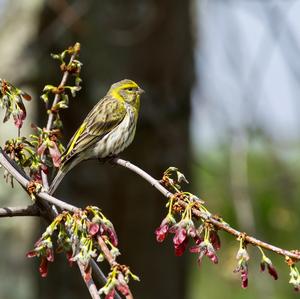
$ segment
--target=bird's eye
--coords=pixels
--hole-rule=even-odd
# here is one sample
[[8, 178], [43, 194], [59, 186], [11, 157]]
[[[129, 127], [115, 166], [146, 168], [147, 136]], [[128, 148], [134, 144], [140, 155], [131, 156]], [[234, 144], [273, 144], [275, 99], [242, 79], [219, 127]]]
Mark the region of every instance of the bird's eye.
[[131, 87], [126, 89], [129, 91], [133, 91], [133, 88]]

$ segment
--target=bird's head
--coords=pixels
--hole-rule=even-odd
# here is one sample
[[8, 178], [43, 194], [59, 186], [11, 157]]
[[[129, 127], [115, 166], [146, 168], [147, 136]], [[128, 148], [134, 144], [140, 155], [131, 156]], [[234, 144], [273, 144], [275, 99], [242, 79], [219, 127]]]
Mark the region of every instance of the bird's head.
[[109, 92], [114, 97], [120, 100], [122, 100], [138, 109], [139, 107], [139, 103], [140, 95], [145, 91], [139, 87], [134, 81], [128, 79], [124, 79], [112, 85]]

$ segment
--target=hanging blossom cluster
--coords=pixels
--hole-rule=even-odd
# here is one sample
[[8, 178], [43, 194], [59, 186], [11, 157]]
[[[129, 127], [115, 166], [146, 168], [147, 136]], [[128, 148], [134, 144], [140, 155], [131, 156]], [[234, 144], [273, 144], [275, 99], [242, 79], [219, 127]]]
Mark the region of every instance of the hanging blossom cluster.
[[[26, 117], [26, 111], [22, 99], [30, 100], [30, 96], [4, 80], [0, 79], [0, 108], [6, 108], [4, 122], [13, 116], [14, 122], [18, 129], [18, 136], [6, 141], [3, 150], [31, 179], [26, 189], [34, 202], [36, 198], [36, 194], [42, 190], [43, 181], [42, 174], [48, 175], [49, 169], [59, 167], [61, 162], [61, 155], [65, 150], [60, 140], [61, 136], [62, 123], [60, 117], [60, 111], [69, 107], [69, 96], [75, 97], [79, 90], [81, 81], [80, 74], [82, 64], [77, 58], [80, 51], [80, 43], [76, 44], [59, 54], [53, 54], [52, 57], [60, 62], [60, 69], [63, 74], [63, 78], [59, 86], [45, 85], [41, 98], [45, 104], [49, 116], [46, 127], [39, 127], [32, 124], [34, 132], [28, 137], [20, 137], [20, 130]], [[106, 283], [99, 291], [99, 295], [105, 295], [105, 299], [113, 298], [118, 293], [127, 296], [131, 294], [128, 284], [130, 279], [139, 280], [137, 276], [133, 274], [128, 266], [117, 263], [116, 258], [120, 253], [118, 247], [118, 239], [112, 223], [107, 219], [98, 207], [89, 206], [83, 210], [79, 209], [73, 213], [65, 211], [58, 215], [51, 223], [41, 237], [35, 244], [33, 249], [26, 254], [28, 258], [36, 257], [40, 258], [39, 272], [42, 278], [47, 276], [49, 265], [54, 262], [56, 253], [64, 252], [70, 265], [75, 262], [80, 264], [84, 269], [84, 278], [88, 284], [92, 279], [91, 259], [95, 260], [99, 263], [106, 260], [111, 267]], [[73, 84], [65, 85], [70, 74], [75, 79]], [[12, 177], [6, 172], [6, 179], [11, 178], [11, 183], [13, 183]]]
[[31, 137], [33, 141], [32, 142], [35, 146], [37, 155], [42, 159], [44, 155], [46, 158], [44, 165], [48, 168], [53, 166], [58, 168], [60, 165], [61, 154], [65, 151], [64, 147], [60, 141], [61, 133], [60, 129], [56, 129], [48, 130], [44, 128], [42, 129], [38, 127], [34, 127], [36, 134], [32, 134]]
[[[54, 130], [48, 131], [35, 126], [33, 126], [37, 134], [32, 134], [28, 137], [20, 137], [12, 138], [6, 141], [4, 146], [4, 150], [8, 156], [18, 164], [24, 170], [26, 170], [31, 179], [41, 184], [41, 172], [48, 174], [50, 167], [59, 167], [61, 154], [65, 150], [59, 139], [60, 134], [60, 130]], [[43, 154], [46, 158], [45, 161], [42, 161]]]
[[4, 79], [0, 79], [0, 108], [5, 109], [5, 114], [3, 122], [6, 122], [11, 116], [13, 117], [15, 126], [19, 129], [21, 128], [26, 117], [26, 110], [24, 105], [23, 100], [29, 101], [31, 100], [31, 96], [19, 89], [15, 87]]
[[108, 278], [106, 284], [99, 290], [99, 294], [105, 294], [105, 299], [114, 299], [116, 294], [116, 291], [118, 291], [125, 296], [129, 296], [130, 292], [128, 285], [130, 279], [134, 280], [139, 281], [139, 278], [131, 272], [128, 266], [116, 264], [117, 265], [112, 266], [111, 271], [108, 276]]
[[[31, 125], [35, 132], [28, 137], [20, 137], [20, 131], [26, 116], [26, 111], [23, 100], [29, 101], [31, 97], [5, 80], [0, 79], [0, 108], [5, 109], [4, 123], [12, 117], [18, 132], [17, 137], [6, 141], [4, 148], [5, 153], [25, 171], [32, 179], [26, 189], [34, 201], [36, 195], [42, 188], [42, 174], [48, 175], [49, 169], [60, 167], [60, 159], [64, 149], [60, 141], [62, 125], [59, 112], [69, 107], [69, 96], [75, 97], [80, 88], [81, 79], [80, 74], [82, 64], [77, 58], [80, 51], [80, 43], [76, 44], [59, 54], [52, 54], [53, 58], [59, 61], [63, 77], [59, 86], [45, 85], [41, 98], [45, 104], [49, 117], [46, 127], [39, 127]], [[56, 253], [64, 252], [70, 265], [75, 261], [84, 267], [84, 279], [88, 282], [91, 278], [92, 272], [90, 260], [95, 259], [99, 263], [106, 260], [111, 268], [105, 284], [99, 291], [99, 295], [105, 295], [105, 299], [113, 299], [118, 292], [125, 296], [131, 297], [128, 283], [130, 279], [139, 280], [130, 270], [128, 266], [122, 265], [116, 262], [116, 258], [119, 254], [117, 236], [112, 224], [97, 207], [89, 206], [83, 210], [79, 209], [75, 212], [63, 212], [56, 217], [35, 244], [34, 249], [27, 253], [27, 257], [40, 257], [39, 273], [43, 277], [47, 277], [49, 265], [54, 261]], [[171, 192], [167, 205], [168, 213], [155, 232], [157, 241], [161, 243], [170, 235], [172, 236], [175, 255], [180, 256], [187, 250], [198, 255], [198, 264], [201, 265], [205, 257], [214, 264], [218, 263], [217, 251], [222, 247], [218, 233], [220, 229], [227, 230], [224, 226], [229, 227], [220, 217], [212, 215], [206, 208], [203, 201], [191, 193], [182, 190], [181, 183], [189, 183], [184, 175], [175, 167], [170, 167], [165, 171], [160, 184]], [[260, 270], [268, 272], [274, 279], [278, 280], [278, 275], [272, 261], [265, 254], [260, 246], [248, 242], [249, 238], [246, 234], [235, 231], [232, 235], [238, 236], [239, 247], [236, 255], [237, 265], [233, 272], [240, 274], [242, 288], [248, 287], [248, 266], [250, 258], [247, 248], [250, 245], [257, 247], [261, 254]], [[288, 256], [295, 255], [295, 259], [286, 256], [286, 262], [290, 270], [290, 282], [296, 291], [300, 291], [300, 274], [296, 266], [300, 251], [289, 251]], [[69, 74], [74, 78], [72, 85], [65, 85]], [[262, 247], [269, 249], [265, 242]], [[6, 172], [6, 179], [11, 178]]]
[[[110, 259], [114, 260], [120, 253], [118, 249], [118, 239], [115, 230], [111, 221], [107, 219], [98, 207], [89, 206], [82, 210], [78, 210], [76, 213], [64, 212], [58, 215], [47, 228], [40, 238], [35, 244], [34, 249], [27, 253], [28, 258], [39, 257], [40, 261], [39, 270], [41, 277], [47, 277], [49, 264], [54, 262], [55, 253], [64, 252], [70, 265], [74, 262], [79, 262], [84, 266], [86, 279], [90, 279], [92, 270], [90, 264], [91, 259], [95, 257], [97, 262], [101, 262], [107, 259], [101, 242], [104, 242], [109, 251]], [[133, 274], [127, 266], [119, 264], [115, 262], [112, 266], [107, 282], [104, 287], [99, 290], [100, 294], [104, 293], [109, 297], [116, 289], [125, 295], [129, 293], [128, 283], [130, 277], [138, 281], [138, 277]]]
[[[173, 235], [173, 244], [176, 256], [181, 256], [188, 246], [190, 239], [193, 244], [189, 249], [190, 252], [198, 254], [198, 264], [200, 265], [204, 256], [208, 257], [214, 264], [218, 264], [218, 258], [216, 253], [221, 247], [220, 239], [216, 228], [207, 221], [203, 221], [199, 226], [195, 223], [192, 212], [193, 208], [197, 207], [208, 213], [204, 206], [202, 201], [191, 193], [181, 191], [180, 182], [187, 182], [187, 181], [183, 174], [176, 168], [172, 167], [165, 172], [161, 183], [175, 191], [174, 195], [169, 201], [167, 205], [168, 209], [168, 213], [155, 232], [157, 242], [163, 242], [169, 233]], [[183, 209], [177, 202], [182, 201], [186, 203], [186, 207]]]
[[48, 272], [48, 263], [54, 261], [54, 251], [59, 252], [65, 252], [68, 260], [70, 264], [75, 261], [79, 261], [84, 265], [86, 270], [90, 271], [89, 263], [91, 258], [97, 257], [97, 261], [103, 261], [104, 257], [97, 240], [97, 236], [100, 236], [105, 239], [106, 244], [111, 247], [111, 253], [116, 257], [119, 253], [117, 246], [118, 242], [116, 233], [112, 224], [102, 213], [97, 207], [90, 206], [83, 210], [78, 210], [76, 213], [64, 212], [58, 215], [47, 228], [40, 238], [35, 244], [34, 249], [27, 254], [27, 257], [40, 257], [41, 259], [39, 270], [42, 277], [46, 277]]
[[[286, 257], [286, 262], [289, 267], [290, 271], [289, 276], [290, 274], [290, 278], [289, 283], [293, 285], [295, 291], [299, 292], [300, 290], [300, 274], [298, 269], [296, 266], [296, 261], [288, 257]], [[299, 251], [294, 251], [297, 253], [299, 253]]]
[[[81, 46], [78, 43], [59, 54], [52, 54], [52, 57], [60, 62], [60, 68], [63, 73], [67, 72], [74, 77], [74, 85], [61, 85], [57, 86], [51, 85], [45, 85], [41, 98], [45, 103], [48, 114], [53, 116], [53, 120], [49, 128], [41, 128], [33, 124], [31, 125], [34, 131], [29, 137], [20, 137], [20, 130], [26, 117], [26, 111], [22, 99], [28, 100], [32, 99], [28, 94], [9, 83], [5, 80], [0, 79], [0, 108], [6, 108], [5, 116], [3, 122], [7, 121], [12, 114], [15, 124], [18, 129], [18, 137], [6, 141], [4, 150], [12, 160], [14, 160], [21, 168], [25, 170], [32, 180], [41, 183], [43, 173], [47, 175], [50, 168], [58, 168], [60, 165], [61, 155], [64, 151], [64, 147], [60, 140], [62, 136], [61, 132], [62, 124], [59, 114], [61, 110], [69, 107], [69, 95], [75, 97], [77, 93], [81, 88], [80, 84], [82, 80], [80, 74], [82, 63], [76, 57], [79, 53]], [[74, 56], [75, 58], [67, 62], [66, 57]], [[9, 175], [6, 173], [5, 175], [8, 181]], [[51, 98], [53, 101], [51, 105]]]
[[[173, 245], [176, 256], [181, 256], [189, 246], [189, 252], [198, 254], [198, 264], [201, 265], [203, 258], [206, 257], [214, 264], [218, 264], [218, 260], [217, 251], [222, 247], [218, 233], [218, 229], [214, 224], [210, 222], [211, 213], [204, 207], [204, 202], [191, 193], [182, 191], [181, 183], [187, 181], [183, 174], [175, 167], [170, 167], [164, 173], [161, 183], [173, 193], [167, 204], [168, 212], [166, 216], [161, 223], [155, 232], [157, 242], [162, 243], [170, 233], [173, 237]], [[245, 240], [246, 234], [242, 234], [238, 237], [239, 247], [236, 257], [237, 261], [237, 266], [233, 272], [240, 274], [241, 280], [241, 286], [245, 289], [248, 285], [248, 264], [250, 257], [247, 250], [247, 243]], [[270, 259], [266, 256], [261, 247], [257, 246], [262, 255], [262, 259], [260, 264], [260, 268], [262, 272], [267, 269], [268, 273], [277, 281], [278, 275]], [[290, 267], [291, 271], [291, 277], [290, 281], [294, 286], [295, 290], [299, 290], [300, 283], [300, 278], [299, 273], [293, 262]], [[202, 217], [194, 216], [193, 209], [201, 211]]]

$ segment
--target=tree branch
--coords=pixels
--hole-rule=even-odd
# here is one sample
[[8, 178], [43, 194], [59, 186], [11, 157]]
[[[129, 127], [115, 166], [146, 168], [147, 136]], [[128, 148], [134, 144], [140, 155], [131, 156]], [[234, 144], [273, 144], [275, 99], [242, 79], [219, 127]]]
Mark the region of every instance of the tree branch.
[[[46, 127], [46, 130], [49, 131], [51, 130], [54, 119], [54, 114], [52, 111], [54, 106], [55, 107], [60, 99], [60, 94], [56, 92], [50, 111], [49, 109], [49, 114]], [[78, 54], [80, 50], [80, 45], [81, 44], [77, 43], [72, 47], [74, 51], [70, 58], [68, 65], [70, 65], [74, 60]], [[66, 85], [70, 72], [66, 69], [63, 73], [62, 79], [58, 87], [58, 88], [62, 88]], [[43, 185], [46, 190], [48, 190], [49, 189], [49, 185], [48, 178], [47, 174], [42, 171], [41, 172]], [[45, 163], [45, 158], [44, 153], [41, 157], [42, 162]]]
[[[94, 259], [91, 259], [90, 263], [92, 267], [93, 272], [92, 273], [97, 276], [97, 278], [103, 282], [103, 284], [105, 284], [107, 280], [106, 276], [105, 276], [97, 264]], [[118, 299], [122, 299], [120, 295], [116, 292], [115, 294], [115, 298]]]
[[[62, 210], [67, 210], [69, 211], [74, 212], [79, 209], [72, 205], [66, 203], [58, 199], [51, 196], [45, 192], [40, 192], [38, 196], [44, 200], [58, 207]], [[83, 265], [79, 262], [77, 262], [79, 268], [83, 279], [89, 291], [92, 298], [95, 299], [100, 299], [97, 289], [91, 276], [87, 281]], [[57, 104], [60, 99], [60, 94], [56, 92], [50, 111], [49, 109], [49, 114], [46, 127], [46, 130], [49, 131], [51, 130], [54, 118], [54, 114], [51, 109]], [[68, 65], [70, 65], [77, 56], [80, 49], [80, 44], [76, 43], [73, 48], [75, 52], [71, 56]], [[62, 79], [58, 87], [61, 88], [65, 86], [67, 82], [69, 75], [69, 71], [65, 70], [63, 73]], [[48, 178], [47, 174], [41, 171], [42, 180], [43, 186], [47, 191], [49, 189], [49, 185]], [[96, 263], [95, 263], [90, 266], [97, 269], [96, 274], [102, 280], [107, 281], [105, 276]], [[42, 155], [41, 159], [44, 164], [45, 162], [45, 157], [46, 156]], [[54, 214], [58, 215], [54, 207], [52, 207]]]
[[143, 178], [148, 182], [160, 192], [167, 198], [171, 198], [173, 195], [173, 193], [168, 191], [168, 190], [161, 185], [158, 180], [155, 179], [146, 172], [137, 166], [128, 161], [124, 160], [120, 158], [115, 158], [111, 161], [114, 163], [129, 169], [130, 170], [134, 172]]
[[[167, 198], [170, 198], [175, 195], [171, 192], [170, 192], [163, 186], [158, 181], [143, 170], [128, 161], [119, 158], [115, 158], [111, 161], [116, 164], [127, 168], [143, 178], [159, 191]], [[219, 229], [225, 231], [230, 234], [237, 237], [243, 233], [233, 228], [228, 224], [218, 217], [214, 216], [209, 213], [200, 211], [199, 209], [193, 207], [192, 211], [194, 215], [212, 223], [214, 225]], [[296, 260], [300, 260], [300, 254], [295, 252], [283, 249], [257, 239], [254, 237], [246, 235], [244, 239], [246, 242], [251, 244], [255, 246], [260, 246], [260, 247], [284, 256], [286, 256]], [[188, 205], [184, 201], [180, 200], [177, 202], [184, 208]]]
[[[28, 193], [27, 187], [30, 180], [28, 176], [24, 173], [14, 161], [10, 159], [0, 146], [0, 164], [13, 176]], [[40, 198], [40, 203], [48, 212], [52, 218], [56, 216], [57, 212], [51, 208], [51, 204], [57, 205], [60, 209], [65, 210], [72, 212], [76, 212], [79, 208], [73, 205], [64, 202], [54, 197], [43, 191], [36, 194], [37, 197]], [[90, 263], [94, 271], [94, 275], [101, 281], [105, 283], [107, 279], [95, 261], [92, 259]], [[104, 242], [103, 248], [105, 252], [110, 252], [108, 248]], [[116, 292], [115, 296], [117, 299], [121, 299], [120, 295]], [[38, 208], [35, 203], [34, 206]], [[133, 298], [132, 296], [127, 298]], [[80, 265], [78, 264], [78, 265], [80, 269]], [[39, 201], [36, 202], [39, 203]]]
[[[6, 154], [2, 149], [0, 146], [0, 164], [2, 164], [5, 169], [18, 181], [22, 187], [27, 190], [28, 193], [27, 187], [30, 180], [26, 175], [26, 177], [21, 174], [18, 169], [18, 167]], [[56, 198], [50, 195], [46, 192], [42, 191], [37, 194], [37, 196], [45, 200], [50, 203], [55, 205], [63, 210], [74, 212], [78, 210], [78, 207], [75, 206], [67, 203]]]
[[5, 217], [24, 216], [40, 216], [40, 212], [38, 208], [34, 203], [33, 205], [32, 205], [25, 207], [6, 207], [0, 208], [0, 217]]
[[[74, 60], [78, 54], [80, 50], [80, 45], [81, 44], [77, 43], [73, 46], [74, 52], [70, 58], [68, 65], [70, 65]], [[65, 86], [68, 79], [69, 74], [69, 70], [65, 70], [61, 81], [58, 87], [60, 88]], [[54, 115], [50, 108], [50, 111], [48, 119], [46, 129], [50, 131], [53, 123]], [[52, 106], [53, 107], [57, 104], [60, 98], [60, 94], [58, 93], [57, 92], [53, 101]]]
[[92, 276], [86, 273], [83, 265], [79, 262], [77, 263], [84, 281], [88, 289], [90, 294], [93, 299], [100, 299], [100, 295], [98, 293], [97, 288], [92, 278]]
[[[98, 243], [106, 259], [110, 265], [112, 267], [116, 265], [117, 263], [115, 259], [111, 253], [105, 242], [101, 236], [98, 236]], [[127, 284], [126, 285], [128, 288], [129, 294], [125, 297], [128, 299], [133, 299], [133, 296]], [[122, 276], [122, 279], [125, 283], [125, 279], [122, 273], [119, 274]]]

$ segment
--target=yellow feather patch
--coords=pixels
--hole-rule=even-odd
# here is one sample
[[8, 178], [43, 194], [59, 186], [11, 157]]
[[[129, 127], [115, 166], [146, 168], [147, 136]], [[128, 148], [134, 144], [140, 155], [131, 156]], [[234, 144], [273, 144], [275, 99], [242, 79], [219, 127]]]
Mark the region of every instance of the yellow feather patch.
[[86, 127], [86, 123], [84, 122], [80, 127], [75, 134], [67, 151], [65, 155], [66, 156], [71, 152], [74, 147], [75, 144], [79, 137]]
[[124, 101], [123, 97], [121, 95], [120, 97], [119, 91], [123, 89], [129, 88], [133, 87], [131, 88], [138, 88], [138, 85], [134, 82], [131, 83], [123, 84], [120, 86], [116, 88], [111, 91], [111, 94], [113, 97], [118, 99]]

